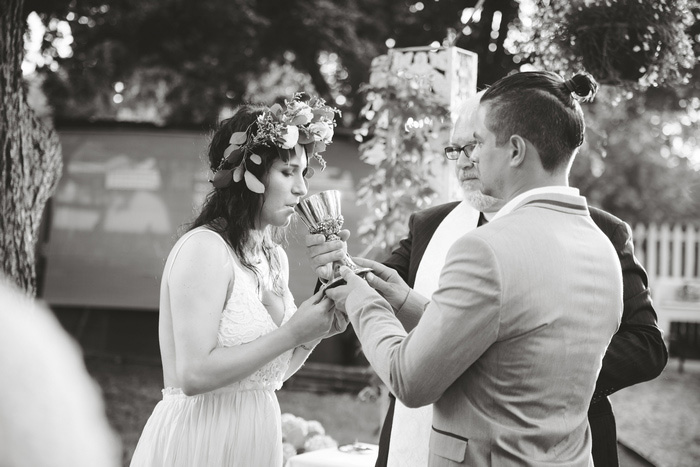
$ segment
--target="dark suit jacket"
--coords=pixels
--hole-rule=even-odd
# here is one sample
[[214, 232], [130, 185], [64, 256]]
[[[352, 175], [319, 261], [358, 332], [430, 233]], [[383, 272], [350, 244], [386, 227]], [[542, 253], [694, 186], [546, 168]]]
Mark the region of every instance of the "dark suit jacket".
[[[613, 337], [605, 355], [589, 411], [589, 419], [593, 441], [593, 457], [596, 467], [618, 466], [616, 430], [612, 407], [607, 396], [622, 388], [655, 378], [665, 367], [668, 356], [650, 296], [646, 272], [635, 257], [630, 228], [625, 222], [602, 210], [589, 207], [592, 219], [611, 241], [619, 257], [622, 269], [624, 310], [619, 330]], [[454, 202], [436, 206], [413, 214], [409, 220], [409, 233], [384, 263], [397, 271], [409, 286], [413, 287], [416, 273], [424, 252], [433, 234], [441, 222], [458, 203]], [[379, 453], [376, 467], [386, 466], [393, 416], [394, 400], [392, 396], [389, 410], [381, 431]]]

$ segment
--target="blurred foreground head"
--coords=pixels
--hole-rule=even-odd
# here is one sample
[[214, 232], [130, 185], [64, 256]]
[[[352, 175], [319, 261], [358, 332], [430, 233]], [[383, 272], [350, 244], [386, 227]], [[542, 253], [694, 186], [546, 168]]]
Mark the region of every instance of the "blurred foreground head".
[[0, 274], [0, 466], [63, 467], [115, 467], [121, 463], [120, 443], [109, 427], [99, 389], [86, 371], [81, 353], [77, 345], [66, 333], [50, 311], [44, 306], [26, 296]]

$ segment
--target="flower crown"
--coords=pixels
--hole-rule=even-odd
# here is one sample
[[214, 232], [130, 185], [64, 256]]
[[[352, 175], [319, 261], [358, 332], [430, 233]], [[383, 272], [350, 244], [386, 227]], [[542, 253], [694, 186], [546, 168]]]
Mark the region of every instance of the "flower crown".
[[[262, 182], [246, 168], [248, 162], [258, 165], [263, 161], [253, 150], [260, 146], [276, 147], [282, 159], [286, 161], [291, 157], [290, 150], [294, 149], [300, 155], [302, 145], [306, 150], [306, 154], [316, 159], [321, 165], [321, 170], [325, 169], [326, 163], [321, 154], [332, 141], [335, 126], [334, 115], [340, 111], [326, 105], [322, 98], [313, 98], [307, 102], [301, 101], [303, 93], [296, 93], [291, 101], [285, 100], [285, 109], [277, 103], [256, 118], [257, 131], [252, 132], [252, 123], [245, 131], [233, 133], [225, 150], [220, 165], [214, 170], [210, 171], [209, 180], [215, 188], [223, 188], [229, 186], [231, 182], [239, 183], [243, 179], [248, 189], [256, 193], [263, 193], [265, 188]], [[313, 169], [309, 167], [307, 176], [311, 176]]]

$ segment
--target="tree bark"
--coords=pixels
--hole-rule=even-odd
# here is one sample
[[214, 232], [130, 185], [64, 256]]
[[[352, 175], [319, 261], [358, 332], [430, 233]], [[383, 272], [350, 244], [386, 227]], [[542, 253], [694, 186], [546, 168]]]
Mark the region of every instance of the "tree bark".
[[60, 142], [51, 122], [42, 122], [28, 105], [21, 67], [24, 51], [23, 35], [26, 22], [23, 12], [24, 0], [3, 0], [3, 7], [0, 13], [0, 264], [5, 274], [33, 297], [36, 293], [36, 249], [43, 210], [49, 198], [54, 192], [62, 170], [62, 162]]

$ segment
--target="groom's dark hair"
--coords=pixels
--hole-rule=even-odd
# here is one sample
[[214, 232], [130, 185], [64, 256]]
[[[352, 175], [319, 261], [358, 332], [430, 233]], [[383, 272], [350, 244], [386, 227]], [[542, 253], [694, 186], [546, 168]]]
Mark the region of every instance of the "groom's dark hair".
[[590, 74], [584, 73], [578, 74], [566, 81], [555, 73], [544, 71], [514, 73], [499, 80], [486, 90], [479, 103], [489, 105], [487, 126], [496, 136], [498, 146], [505, 144], [510, 137], [516, 134], [530, 141], [539, 152], [543, 168], [551, 172], [570, 162], [583, 140], [585, 129], [584, 116], [578, 101], [592, 100], [599, 86]]

